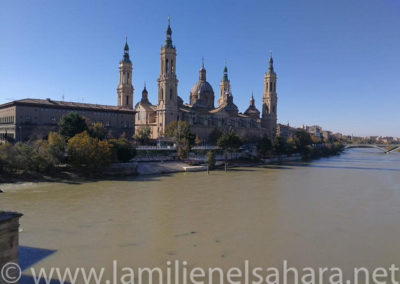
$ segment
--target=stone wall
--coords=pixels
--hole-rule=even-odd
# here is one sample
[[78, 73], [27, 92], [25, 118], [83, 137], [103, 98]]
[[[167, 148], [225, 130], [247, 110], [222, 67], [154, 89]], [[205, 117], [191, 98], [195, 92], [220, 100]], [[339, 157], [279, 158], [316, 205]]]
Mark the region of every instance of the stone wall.
[[[18, 238], [19, 232], [19, 219], [22, 215], [22, 214], [10, 212], [0, 212], [0, 269], [7, 263], [11, 262], [18, 263], [18, 254], [19, 236]], [[0, 275], [0, 283], [4, 283], [2, 278]], [[12, 270], [11, 273], [16, 272], [15, 270]]]

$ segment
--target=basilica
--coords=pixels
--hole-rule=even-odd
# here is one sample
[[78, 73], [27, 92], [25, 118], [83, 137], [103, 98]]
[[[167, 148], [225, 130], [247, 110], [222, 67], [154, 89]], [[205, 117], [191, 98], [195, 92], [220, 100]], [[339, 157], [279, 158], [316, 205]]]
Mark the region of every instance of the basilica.
[[[158, 90], [158, 104], [152, 104], [149, 100], [145, 85], [140, 101], [135, 106], [135, 131], [143, 127], [151, 127], [152, 139], [157, 139], [163, 136], [166, 127], [173, 121], [187, 121], [190, 125], [191, 131], [201, 139], [207, 141], [211, 132], [216, 129], [222, 132], [232, 130], [242, 137], [258, 137], [267, 136], [272, 138], [276, 135], [277, 127], [277, 102], [276, 83], [277, 77], [273, 67], [273, 59], [270, 55], [268, 69], [264, 76], [264, 88], [261, 113], [255, 106], [255, 101], [252, 94], [249, 106], [242, 114], [235, 104], [228, 76], [228, 70], [225, 66], [219, 88], [217, 105], [215, 105], [215, 94], [212, 86], [207, 82], [206, 71], [203, 63], [199, 71], [199, 78], [190, 91], [188, 104], [177, 94], [178, 81], [176, 71], [176, 48], [173, 44], [170, 23], [168, 23], [165, 42], [161, 49], [160, 58], [160, 74], [157, 80]], [[120, 81], [117, 89], [118, 95], [118, 105], [124, 105], [131, 108], [133, 102], [132, 71], [132, 64], [129, 57], [129, 48], [126, 42], [123, 57], [119, 67], [120, 71]]]
[[106, 129], [110, 136], [117, 137], [121, 136], [130, 137], [142, 127], [150, 127], [153, 140], [164, 137], [165, 128], [173, 121], [187, 121], [190, 125], [191, 132], [204, 141], [208, 140], [212, 132], [216, 129], [222, 132], [232, 130], [242, 137], [247, 138], [267, 136], [273, 138], [276, 134], [289, 133], [290, 127], [277, 124], [277, 110], [276, 75], [274, 71], [272, 55], [269, 59], [269, 67], [264, 76], [264, 87], [261, 112], [256, 108], [253, 96], [251, 96], [249, 107], [242, 114], [234, 102], [226, 65], [219, 86], [217, 105], [213, 87], [207, 82], [206, 71], [203, 63], [199, 71], [199, 78], [190, 91], [188, 104], [177, 93], [178, 81], [176, 71], [176, 49], [172, 41], [172, 30], [168, 21], [165, 42], [161, 49], [160, 58], [160, 74], [157, 80], [158, 90], [158, 100], [155, 105], [149, 101], [147, 89], [144, 87], [140, 101], [134, 105], [134, 88], [132, 84], [132, 64], [129, 54], [129, 45], [125, 44], [123, 57], [119, 64], [119, 81], [117, 89], [117, 106], [86, 103], [60, 101], [49, 98], [45, 99], [28, 98], [13, 101], [0, 105], [0, 143], [7, 141], [25, 141], [31, 139], [40, 139], [47, 136], [50, 131], [57, 131], [62, 116], [71, 112], [75, 112], [83, 116], [91, 123], [101, 123]]

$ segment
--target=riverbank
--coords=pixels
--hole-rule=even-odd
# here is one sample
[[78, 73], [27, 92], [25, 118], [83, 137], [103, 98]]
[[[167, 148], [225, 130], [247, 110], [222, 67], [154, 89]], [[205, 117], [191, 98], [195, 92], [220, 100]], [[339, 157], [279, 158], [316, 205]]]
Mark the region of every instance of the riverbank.
[[[100, 174], [96, 174], [89, 176], [78, 173], [64, 167], [59, 167], [50, 174], [43, 174], [32, 172], [15, 172], [11, 174], [0, 174], [0, 190], [9, 184], [31, 184], [43, 182], [74, 183], [82, 183], [94, 181], [124, 179], [132, 176], [172, 174], [171, 173], [198, 171], [206, 171], [207, 167], [197, 167], [205, 163], [197, 161], [194, 165], [192, 161], [149, 161], [145, 162], [114, 163], [104, 172]], [[244, 167], [251, 167], [296, 161], [304, 159], [300, 154], [294, 154], [289, 156], [285, 155], [281, 155], [266, 159], [245, 159], [229, 160], [227, 168]], [[225, 161], [217, 161], [216, 165], [216, 169], [225, 169]], [[307, 160], [319, 159], [324, 156], [317, 156]]]

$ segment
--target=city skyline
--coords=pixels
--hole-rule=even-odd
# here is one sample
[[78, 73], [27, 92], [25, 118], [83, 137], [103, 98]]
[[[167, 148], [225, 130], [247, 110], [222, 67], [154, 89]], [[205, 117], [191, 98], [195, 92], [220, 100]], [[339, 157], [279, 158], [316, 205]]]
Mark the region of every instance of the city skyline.
[[[205, 4], [172, 1], [174, 5], [161, 2], [119, 1], [119, 5], [102, 2], [80, 3], [76, 1], [65, 3], [54, 3], [39, 1], [34, 4], [27, 1], [2, 2], [0, 35], [5, 39], [0, 49], [0, 103], [23, 98], [49, 98], [60, 100], [116, 105], [115, 97], [118, 80], [118, 63], [121, 58], [126, 34], [131, 51], [131, 58], [133, 66], [134, 104], [138, 103], [145, 81], [151, 103], [157, 102], [157, 86], [156, 81], [159, 71], [159, 49], [163, 41], [168, 16], [171, 16], [174, 44], [177, 49], [177, 60], [178, 94], [187, 104], [191, 87], [197, 80], [202, 59], [204, 55], [208, 80], [216, 91], [226, 59], [234, 99], [241, 112], [247, 109], [252, 92], [259, 110], [263, 87], [263, 74], [267, 71], [269, 51], [272, 50], [278, 75], [277, 91], [279, 96], [278, 117], [279, 123], [296, 126], [317, 124], [331, 131], [364, 136], [371, 135], [400, 136], [396, 123], [400, 118], [398, 112], [400, 83], [396, 81], [400, 72], [397, 67], [400, 62], [395, 52], [400, 45], [399, 33], [396, 29], [399, 4], [394, 1], [356, 1], [349, 3], [342, 1], [329, 1], [322, 3], [307, 0], [300, 5], [290, 1], [284, 3], [262, 2], [256, 1], [247, 5], [224, 1], [217, 3], [205, 1]], [[214, 11], [223, 7], [226, 12], [219, 15]], [[210, 13], [206, 17], [198, 11]], [[265, 18], [256, 18], [262, 14]]]

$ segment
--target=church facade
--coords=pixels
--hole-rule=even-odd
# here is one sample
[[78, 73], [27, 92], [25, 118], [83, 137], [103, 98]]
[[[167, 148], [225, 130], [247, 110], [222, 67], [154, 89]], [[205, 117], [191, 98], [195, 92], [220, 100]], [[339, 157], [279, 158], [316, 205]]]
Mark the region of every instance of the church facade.
[[[234, 102], [226, 65], [219, 86], [217, 105], [215, 105], [215, 94], [211, 85], [207, 82], [206, 71], [203, 63], [199, 71], [199, 79], [193, 86], [189, 94], [189, 103], [184, 103], [183, 99], [178, 95], [178, 82], [176, 70], [176, 49], [172, 41], [172, 30], [168, 22], [165, 42], [161, 49], [160, 56], [160, 74], [157, 80], [158, 90], [158, 99], [157, 104], [153, 104], [149, 101], [148, 92], [145, 85], [140, 101], [135, 106], [135, 132], [144, 127], [150, 127], [153, 140], [164, 136], [165, 130], [169, 123], [176, 121], [186, 121], [190, 124], [191, 132], [195, 134], [202, 140], [208, 140], [210, 133], [217, 129], [222, 132], [232, 130], [242, 137], [258, 137], [267, 136], [272, 138], [276, 135], [277, 127], [277, 98], [276, 85], [277, 77], [273, 65], [273, 59], [270, 55], [268, 69], [264, 76], [264, 87], [261, 112], [256, 108], [253, 94], [251, 97], [249, 106], [242, 114]], [[128, 97], [133, 86], [126, 86], [127, 93], [118, 91], [118, 97]], [[128, 78], [132, 76], [132, 66], [127, 64]], [[117, 90], [124, 90], [122, 86]]]

